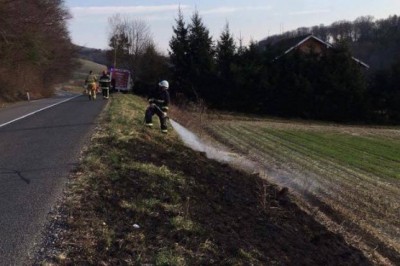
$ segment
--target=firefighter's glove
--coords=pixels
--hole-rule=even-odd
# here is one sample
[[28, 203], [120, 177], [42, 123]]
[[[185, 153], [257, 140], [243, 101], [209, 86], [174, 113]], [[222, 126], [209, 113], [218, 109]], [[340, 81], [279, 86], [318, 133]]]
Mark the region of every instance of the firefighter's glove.
[[155, 99], [151, 98], [147, 101], [151, 104], [154, 104], [155, 103]]

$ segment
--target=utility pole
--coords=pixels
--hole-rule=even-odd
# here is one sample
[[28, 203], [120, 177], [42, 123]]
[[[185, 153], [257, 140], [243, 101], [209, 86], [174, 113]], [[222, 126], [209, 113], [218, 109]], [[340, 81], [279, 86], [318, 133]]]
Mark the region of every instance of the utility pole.
[[117, 51], [116, 53], [117, 50], [115, 46], [114, 49], [114, 63], [113, 67], [116, 68], [116, 55]]
[[117, 67], [116, 63], [117, 49], [117, 40], [115, 37], [114, 42], [114, 66], [112, 67], [116, 68]]

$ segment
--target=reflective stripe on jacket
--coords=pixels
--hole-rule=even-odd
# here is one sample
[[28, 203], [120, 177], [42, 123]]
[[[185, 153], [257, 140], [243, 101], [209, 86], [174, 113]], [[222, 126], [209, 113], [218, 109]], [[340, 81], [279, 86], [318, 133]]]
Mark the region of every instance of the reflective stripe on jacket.
[[107, 75], [102, 75], [99, 80], [100, 87], [103, 88], [109, 88], [111, 83], [110, 77]]

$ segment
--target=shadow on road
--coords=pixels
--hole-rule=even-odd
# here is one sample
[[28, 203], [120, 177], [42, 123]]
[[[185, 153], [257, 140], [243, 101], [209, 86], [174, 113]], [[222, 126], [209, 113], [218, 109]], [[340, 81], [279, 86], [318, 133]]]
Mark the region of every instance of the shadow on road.
[[18, 176], [21, 180], [27, 184], [31, 184], [31, 179], [26, 177], [26, 174], [37, 172], [48, 171], [58, 171], [66, 168], [70, 168], [74, 169], [78, 167], [79, 163], [69, 163], [67, 164], [63, 164], [56, 167], [45, 167], [33, 169], [20, 170], [14, 169], [4, 168], [0, 168], [0, 177], [1, 179], [3, 175], [14, 175]]

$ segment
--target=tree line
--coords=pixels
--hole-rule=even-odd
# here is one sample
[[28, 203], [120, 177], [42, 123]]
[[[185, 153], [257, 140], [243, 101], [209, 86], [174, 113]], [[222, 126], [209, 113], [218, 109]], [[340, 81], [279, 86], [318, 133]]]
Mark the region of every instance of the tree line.
[[28, 1], [22, 0], [2, 0], [0, 4], [0, 59], [1, 63], [0, 68], [0, 100], [11, 101], [19, 99], [25, 95], [27, 91], [38, 96], [47, 96], [52, 94], [54, 85], [59, 82], [65, 80], [70, 74], [74, 67], [73, 55], [74, 51], [65, 22], [71, 17], [62, 0], [32, 0]]
[[[395, 16], [372, 23], [370, 17], [357, 19], [350, 30], [340, 26], [347, 25], [342, 22], [335, 23], [328, 27], [319, 26], [308, 29], [303, 28], [283, 36], [273, 36], [259, 43], [253, 42], [246, 46], [236, 44], [227, 23], [218, 40], [214, 43], [198, 12], [195, 11], [187, 25], [182, 14], [179, 10], [170, 44], [170, 72], [176, 94], [181, 95], [192, 101], [204, 100], [210, 107], [228, 110], [291, 117], [351, 122], [364, 122], [395, 123], [400, 121], [400, 93], [398, 84], [400, 67], [399, 50], [392, 50], [391, 61], [386, 67], [374, 68], [366, 71], [353, 60], [352, 47], [369, 45], [370, 49], [380, 52], [383, 43], [387, 46], [388, 33], [393, 34], [390, 38], [394, 43], [400, 36], [400, 19]], [[277, 60], [276, 49], [270, 44], [274, 39], [298, 36], [305, 33], [312, 33], [324, 40], [332, 41], [334, 48], [324, 56], [294, 52], [281, 57]], [[321, 31], [326, 35], [318, 34], [317, 29]]]
[[374, 69], [380, 69], [390, 67], [400, 55], [400, 51], [397, 46], [400, 40], [400, 16], [394, 15], [384, 19], [375, 20], [372, 16], [363, 16], [351, 21], [343, 20], [335, 22], [330, 25], [318, 25], [310, 27], [301, 27], [295, 30], [286, 32], [282, 34], [271, 36], [261, 41], [260, 44], [264, 45], [275, 41], [284, 38], [299, 36], [307, 34], [313, 34], [324, 41], [332, 43], [344, 42], [348, 43], [350, 49], [355, 57], [359, 58], [370, 65]]
[[[116, 15], [109, 20], [111, 26], [109, 58], [118, 64], [131, 69], [136, 79], [134, 91], [144, 95], [162, 79], [170, 79], [172, 96], [176, 103], [187, 101], [205, 104], [211, 108], [277, 116], [336, 121], [354, 122], [395, 123], [400, 122], [400, 95], [398, 83], [400, 75], [400, 57], [397, 45], [400, 38], [400, 18], [396, 16], [376, 21], [371, 17], [361, 17], [352, 22], [338, 21], [329, 26], [320, 25], [308, 28], [302, 28], [279, 35], [275, 35], [258, 42], [253, 41], [247, 46], [242, 45], [241, 39], [237, 44], [227, 22], [217, 41], [213, 40], [199, 13], [195, 10], [188, 23], [179, 9], [170, 43], [169, 57], [161, 54], [155, 47], [150, 30], [144, 22], [139, 20], [132, 20]], [[332, 43], [334, 48], [324, 56], [294, 52], [281, 57], [277, 60], [277, 50], [272, 44], [279, 40], [303, 35], [313, 34], [324, 41]], [[353, 60], [353, 55], [371, 65], [370, 70], [365, 70]]]

